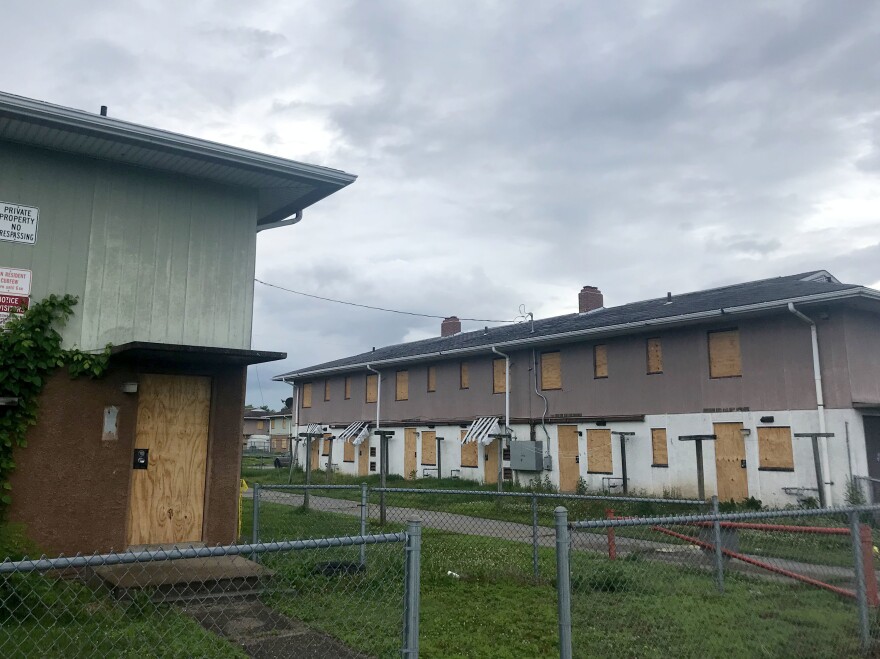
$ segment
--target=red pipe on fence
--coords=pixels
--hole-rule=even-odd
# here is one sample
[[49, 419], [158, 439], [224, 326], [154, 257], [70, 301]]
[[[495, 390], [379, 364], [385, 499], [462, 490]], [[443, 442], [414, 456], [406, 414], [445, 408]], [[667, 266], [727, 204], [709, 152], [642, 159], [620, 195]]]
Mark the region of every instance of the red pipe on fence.
[[866, 593], [869, 606], [874, 607], [880, 606], [880, 596], [878, 596], [878, 587], [875, 569], [873, 559], [873, 540], [870, 527], [866, 524], [860, 524], [860, 543], [861, 545], [865, 578]]
[[[779, 531], [795, 533], [823, 534], [830, 535], [847, 535], [850, 533], [849, 529], [840, 527], [819, 527], [788, 525], [757, 523], [733, 522], [719, 522], [722, 528], [744, 529], [766, 531]], [[694, 522], [693, 525], [708, 527], [712, 526], [714, 522]]]

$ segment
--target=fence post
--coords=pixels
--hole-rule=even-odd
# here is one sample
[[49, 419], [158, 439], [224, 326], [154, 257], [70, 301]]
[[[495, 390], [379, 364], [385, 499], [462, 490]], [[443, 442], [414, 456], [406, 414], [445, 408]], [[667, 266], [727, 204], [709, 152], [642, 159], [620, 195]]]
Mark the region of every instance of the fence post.
[[538, 543], [538, 504], [537, 497], [533, 494], [531, 498], [532, 526], [532, 547], [533, 573], [536, 580], [539, 576]]
[[560, 659], [572, 659], [571, 620], [570, 573], [570, 541], [567, 511], [564, 507], [560, 506], [554, 510], [555, 520], [557, 577], [557, 587], [559, 638], [559, 645]]
[[873, 540], [870, 525], [862, 523], [860, 526], [860, 537], [866, 588], [866, 598], [869, 607], [875, 608], [880, 606], [880, 595], [878, 595], [878, 586], [874, 567], [873, 548]]
[[719, 503], [717, 495], [713, 495], [711, 500], [712, 508], [712, 512], [715, 517], [713, 521], [714, 559], [716, 575], [716, 580], [717, 588], [720, 594], [724, 594], [724, 567], [722, 547], [721, 525], [719, 519], [717, 518], [720, 513], [719, 508]]
[[849, 520], [851, 540], [853, 553], [856, 588], [856, 597], [858, 608], [861, 652], [867, 653], [870, 647], [870, 629], [869, 614], [865, 578], [865, 571], [868, 566], [864, 565], [861, 543], [861, 534], [859, 516], [857, 512], [849, 512]]
[[[259, 530], [260, 520], [259, 516], [260, 510], [261, 484], [257, 482], [258, 483], [254, 483], [252, 496], [253, 502], [252, 529], [252, 544], [259, 544]], [[254, 553], [251, 557], [252, 561], [258, 562], [259, 558], [258, 554]]]
[[[367, 483], [361, 483], [361, 495], [360, 518], [360, 535], [362, 536], [366, 535], [368, 496], [368, 487]], [[360, 547], [360, 565], [363, 567], [366, 563], [366, 545], [362, 544]]]
[[409, 520], [407, 523], [405, 557], [404, 630], [404, 646], [402, 654], [417, 657], [419, 651], [420, 582], [421, 536], [421, 520]]

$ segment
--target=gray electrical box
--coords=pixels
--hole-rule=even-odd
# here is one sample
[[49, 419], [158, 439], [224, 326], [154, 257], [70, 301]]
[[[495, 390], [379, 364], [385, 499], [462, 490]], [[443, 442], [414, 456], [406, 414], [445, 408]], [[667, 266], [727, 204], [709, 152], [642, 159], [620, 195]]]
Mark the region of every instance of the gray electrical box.
[[510, 449], [510, 465], [513, 470], [526, 471], [541, 471], [544, 469], [543, 448], [543, 442], [537, 441], [512, 441], [509, 443]]

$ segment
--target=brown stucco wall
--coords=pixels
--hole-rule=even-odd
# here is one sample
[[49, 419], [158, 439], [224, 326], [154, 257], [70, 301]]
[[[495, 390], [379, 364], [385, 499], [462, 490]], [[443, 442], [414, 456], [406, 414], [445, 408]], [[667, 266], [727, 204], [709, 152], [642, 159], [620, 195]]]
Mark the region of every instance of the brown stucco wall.
[[[208, 375], [213, 378], [212, 408], [209, 433], [204, 538], [207, 543], [227, 543], [234, 540], [237, 530], [237, 507], [241, 449], [241, 411], [244, 401], [244, 367], [227, 368], [153, 367], [114, 361], [105, 376], [96, 380], [81, 378], [72, 381], [64, 369], [50, 377], [40, 398], [37, 424], [28, 431], [28, 447], [14, 451], [17, 467], [11, 478], [13, 502], [9, 514], [12, 521], [25, 522], [29, 536], [48, 554], [125, 550], [132, 453], [135, 438], [137, 411], [137, 394], [125, 394], [120, 390], [123, 382], [136, 381], [139, 372], [153, 372]], [[118, 406], [118, 440], [102, 441], [104, 407]]]
[[[785, 311], [774, 315], [627, 336], [593, 342], [571, 343], [544, 350], [561, 350], [563, 390], [541, 391], [548, 400], [548, 415], [605, 416], [701, 412], [705, 409], [746, 407], [755, 410], [813, 409], [816, 405], [809, 326]], [[478, 415], [499, 415], [504, 413], [504, 395], [492, 393], [492, 356], [469, 357], [470, 389], [459, 389], [459, 360], [437, 361], [437, 392], [427, 393], [427, 364], [409, 366], [409, 401], [395, 401], [395, 368], [383, 369], [382, 418], [388, 422], [419, 419], [436, 421], [468, 419]], [[817, 314], [826, 406], [842, 409], [851, 405], [849, 369], [847, 358], [844, 311], [840, 309]], [[375, 404], [365, 404], [365, 372], [352, 374], [352, 399], [343, 400], [343, 376], [331, 377], [331, 401], [323, 401], [323, 379], [314, 380], [313, 407], [300, 411], [300, 422], [344, 423], [375, 419]], [[540, 418], [545, 403], [535, 394], [530, 350], [511, 352], [511, 415], [515, 418]], [[710, 330], [739, 327], [743, 377], [716, 379], [709, 378], [707, 334]], [[662, 338], [663, 374], [646, 374], [646, 338]], [[609, 378], [593, 378], [593, 344], [598, 342], [608, 345]], [[858, 385], [870, 395], [871, 376], [864, 376]], [[857, 330], [863, 334], [866, 329], [859, 324]]]

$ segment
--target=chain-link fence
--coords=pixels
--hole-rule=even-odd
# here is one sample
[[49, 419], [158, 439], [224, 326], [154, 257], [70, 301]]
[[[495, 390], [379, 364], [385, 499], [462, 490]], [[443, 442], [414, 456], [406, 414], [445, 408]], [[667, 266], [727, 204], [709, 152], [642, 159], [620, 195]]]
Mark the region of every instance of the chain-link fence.
[[725, 514], [669, 515], [644, 518], [622, 516], [569, 523], [567, 511], [560, 507], [556, 531], [560, 648], [562, 657], [610, 656], [681, 657], [728, 656], [819, 657], [856, 656], [871, 649], [879, 631], [875, 535], [867, 522], [880, 506], [844, 509], [767, 511]]
[[[420, 525], [416, 522], [407, 525], [406, 532], [212, 547], [194, 547], [0, 563], [0, 657], [311, 657], [390, 657], [418, 653]], [[370, 564], [360, 561], [362, 548], [369, 546]]]

